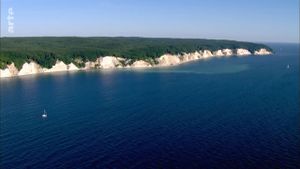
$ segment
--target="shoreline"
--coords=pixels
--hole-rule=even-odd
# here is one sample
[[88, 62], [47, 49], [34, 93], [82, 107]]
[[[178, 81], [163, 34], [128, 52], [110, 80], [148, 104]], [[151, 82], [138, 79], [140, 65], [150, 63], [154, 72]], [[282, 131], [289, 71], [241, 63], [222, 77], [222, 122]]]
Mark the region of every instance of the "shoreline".
[[66, 64], [62, 61], [57, 60], [55, 65], [53, 65], [50, 69], [44, 68], [35, 62], [31, 61], [23, 64], [21, 69], [19, 70], [15, 67], [14, 63], [8, 64], [6, 69], [0, 69], [0, 79], [14, 77], [31, 75], [40, 74], [44, 74], [58, 72], [72, 72], [90, 70], [100, 70], [129, 69], [143, 69], [152, 68], [167, 67], [174, 66], [190, 62], [197, 60], [207, 60], [212, 58], [229, 57], [235, 56], [242, 57], [252, 55], [270, 55], [273, 53], [264, 48], [251, 53], [248, 49], [239, 48], [237, 49], [223, 49], [215, 51], [205, 50], [197, 51], [190, 53], [176, 54], [178, 55], [165, 54], [155, 59], [137, 60], [133, 62], [129, 59], [119, 57], [111, 56], [98, 57], [95, 61], [88, 61], [84, 63], [85, 66], [79, 69], [73, 62]]

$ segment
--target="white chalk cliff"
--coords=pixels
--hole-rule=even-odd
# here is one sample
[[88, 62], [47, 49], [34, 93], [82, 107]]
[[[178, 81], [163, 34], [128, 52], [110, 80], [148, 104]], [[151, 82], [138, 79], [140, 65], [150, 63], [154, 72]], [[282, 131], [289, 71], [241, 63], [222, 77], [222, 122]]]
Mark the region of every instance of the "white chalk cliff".
[[137, 60], [139, 61], [135, 61], [130, 67], [135, 68], [142, 68], [151, 67], [153, 66], [149, 63], [143, 60]]
[[67, 70], [67, 66], [64, 62], [60, 61], [57, 61], [55, 65], [51, 66], [53, 67], [49, 69], [45, 68], [42, 70], [45, 72], [54, 72], [63, 71], [67, 71], [68, 69]]
[[[125, 68], [144, 68], [158, 66], [169, 66], [176, 65], [187, 62], [202, 59], [209, 59], [215, 57], [226, 57], [235, 55], [240, 56], [245, 56], [253, 54], [249, 50], [240, 48], [238, 49], [221, 49], [213, 52], [209, 50], [197, 51], [190, 53], [177, 54], [175, 55], [169, 54], [165, 54], [155, 60], [157, 64], [155, 64], [154, 60], [139, 60], [132, 62], [132, 60], [118, 57], [110, 56], [100, 57], [95, 60], [97, 61], [89, 61], [85, 62], [83, 68], [79, 68], [74, 64], [76, 61], [74, 63], [66, 64], [62, 61], [57, 61], [50, 69], [46, 68], [43, 68], [38, 64], [32, 61], [28, 63], [24, 63], [19, 71], [13, 63], [9, 64], [4, 69], [0, 69], [0, 78], [18, 76], [34, 74], [45, 73], [57, 72], [62, 71], [72, 71], [94, 69], [102, 69]], [[254, 55], [269, 55], [273, 53], [263, 48], [253, 52]]]
[[202, 54], [201, 58], [206, 59], [212, 57], [213, 57], [213, 56], [212, 52], [208, 50], [204, 50], [202, 53]]
[[238, 51], [235, 53], [239, 56], [251, 55], [251, 52], [249, 50], [240, 48], [236, 50]]
[[100, 63], [100, 67], [104, 69], [108, 69], [118, 67], [122, 67], [122, 65], [121, 61], [123, 61], [126, 59], [112, 56], [104, 56], [106, 57], [101, 57], [99, 61]]
[[13, 62], [12, 64], [6, 66], [8, 67], [4, 69], [0, 69], [0, 78], [4, 77], [8, 77], [17, 76], [19, 71], [18, 70], [15, 66]]
[[163, 55], [157, 59], [156, 60], [158, 63], [158, 65], [163, 66], [167, 66], [176, 65], [180, 63], [180, 57], [177, 55], [176, 55], [167, 54]]
[[222, 51], [225, 56], [232, 56], [233, 55], [233, 51], [230, 49], [223, 49]]
[[214, 55], [218, 57], [219, 56], [224, 56], [225, 55], [222, 50], [216, 50], [218, 51], [214, 51], [213, 54]]
[[24, 63], [21, 69], [18, 74], [19, 76], [24, 75], [34, 74], [43, 72], [43, 68], [41, 66], [34, 62], [29, 62], [31, 63]]
[[263, 48], [259, 50], [254, 52], [255, 55], [269, 55], [273, 53]]
[[71, 71], [75, 71], [80, 69], [75, 65], [76, 64], [71, 63], [67, 65], [68, 70]]

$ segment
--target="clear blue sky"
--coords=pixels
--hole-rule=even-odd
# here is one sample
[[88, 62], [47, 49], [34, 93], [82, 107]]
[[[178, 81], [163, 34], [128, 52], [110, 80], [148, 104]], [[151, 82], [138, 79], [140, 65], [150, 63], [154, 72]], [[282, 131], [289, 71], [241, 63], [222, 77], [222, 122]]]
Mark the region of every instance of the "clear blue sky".
[[[299, 0], [1, 0], [1, 36], [128, 36], [161, 37], [200, 38], [229, 39], [259, 42], [299, 42]], [[13, 8], [14, 16], [13, 25], [14, 33], [8, 33], [8, 8]]]

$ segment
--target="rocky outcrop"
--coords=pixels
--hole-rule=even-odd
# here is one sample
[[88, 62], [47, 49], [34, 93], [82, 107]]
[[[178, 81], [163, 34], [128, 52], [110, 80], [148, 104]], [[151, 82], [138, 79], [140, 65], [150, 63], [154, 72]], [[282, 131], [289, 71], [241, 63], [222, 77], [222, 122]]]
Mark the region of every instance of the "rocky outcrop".
[[[61, 61], [57, 61], [50, 69], [43, 68], [38, 64], [34, 62], [24, 63], [20, 71], [15, 67], [14, 63], [10, 64], [4, 69], [0, 69], [0, 78], [6, 77], [19, 76], [33, 74], [52, 72], [65, 71], [72, 71], [94, 69], [101, 69], [124, 68], [144, 68], [156, 66], [169, 66], [176, 65], [187, 62], [200, 59], [209, 59], [215, 57], [221, 57], [237, 55], [238, 56], [242, 56], [251, 55], [250, 51], [246, 49], [238, 48], [240, 49], [224, 49], [211, 52], [210, 50], [197, 51], [190, 53], [177, 54], [175, 55], [169, 54], [165, 54], [155, 60], [151, 59], [145, 60], [139, 60], [135, 61], [128, 59], [118, 57], [110, 56], [100, 57], [94, 61], [88, 61], [84, 63], [80, 60], [78, 60], [73, 63], [68, 64], [68, 65]], [[273, 53], [263, 48], [256, 51], [252, 54], [259, 55], [268, 55]], [[84, 64], [84, 68], [78, 68], [74, 63]]]

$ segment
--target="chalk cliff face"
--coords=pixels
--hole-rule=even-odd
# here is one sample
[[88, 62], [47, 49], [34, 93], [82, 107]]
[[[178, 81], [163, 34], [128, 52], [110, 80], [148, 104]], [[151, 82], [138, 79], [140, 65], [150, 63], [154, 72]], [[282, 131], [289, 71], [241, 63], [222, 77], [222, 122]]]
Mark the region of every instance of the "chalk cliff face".
[[38, 64], [34, 62], [26, 63], [23, 64], [21, 70], [20, 68], [20, 72], [15, 66], [14, 63], [7, 65], [7, 68], [3, 70], [1, 68], [0, 71], [0, 78], [5, 77], [20, 76], [33, 74], [44, 73], [52, 72], [65, 71], [79, 70], [78, 66], [77, 68], [73, 63], [71, 63], [68, 65], [61, 61], [57, 61], [56, 64], [49, 69], [45, 68], [43, 68]]
[[225, 56], [232, 56], [233, 55], [233, 51], [230, 49], [223, 49], [222, 51]]
[[218, 56], [216, 57], [223, 56], [225, 55], [222, 50], [218, 50], [214, 52], [213, 51], [213, 55]]
[[11, 77], [11, 74], [8, 68], [4, 69], [1, 69], [0, 72], [0, 77], [4, 77], [2, 78], [7, 77]]
[[49, 69], [45, 68], [43, 68], [43, 72], [47, 73], [48, 72], [52, 72], [67, 71], [72, 71], [79, 70], [79, 68], [72, 63], [71, 63], [67, 65], [63, 62], [61, 61], [57, 61], [56, 64]]
[[8, 77], [17, 76], [18, 74], [18, 70], [15, 66], [13, 62], [12, 64], [6, 66], [8, 67], [3, 70], [4, 69], [0, 69], [0, 78], [4, 77]]
[[176, 65], [180, 63], [180, 59], [178, 55], [164, 54], [166, 55], [163, 55], [159, 58], [157, 60], [159, 64], [157, 65], [163, 66], [167, 66]]
[[249, 50], [245, 49], [243, 49], [239, 48], [238, 50], [237, 48], [237, 55], [240, 56], [251, 55], [251, 52]]
[[213, 56], [212, 52], [208, 50], [204, 50], [202, 53], [202, 57], [200, 58], [205, 59], [212, 57], [213, 57]]
[[43, 69], [45, 73], [46, 72], [54, 72], [63, 71], [67, 71], [68, 70], [68, 66], [63, 62], [61, 61], [57, 61], [55, 65], [53, 66], [51, 66], [53, 67], [49, 69], [45, 68]]
[[32, 74], [41, 73], [43, 72], [43, 70], [41, 66], [34, 62], [29, 62], [31, 63], [24, 63], [22, 67], [22, 68], [18, 74], [19, 76]]
[[121, 61], [124, 61], [124, 59], [122, 58], [110, 56], [104, 56], [106, 57], [101, 57], [100, 60], [100, 66], [101, 68], [106, 69], [118, 67], [122, 67], [122, 65]]
[[75, 71], [80, 69], [72, 63], [71, 63], [67, 65], [68, 70], [71, 71]]
[[137, 60], [139, 61], [135, 61], [130, 67], [135, 68], [140, 68], [151, 67], [153, 66], [149, 63], [143, 60]]
[[[176, 54], [178, 55], [165, 54], [160, 57], [156, 59], [157, 64], [154, 64], [154, 60], [139, 60], [132, 62], [132, 60], [118, 57], [110, 56], [100, 57], [94, 61], [89, 61], [84, 63], [85, 66], [83, 68], [79, 68], [73, 63], [68, 64], [68, 65], [61, 61], [57, 61], [55, 65], [54, 65], [49, 69], [43, 68], [38, 64], [34, 62], [24, 63], [20, 71], [15, 67], [14, 63], [10, 64], [4, 69], [0, 69], [0, 78], [25, 75], [42, 73], [46, 73], [62, 71], [72, 71], [94, 69], [100, 69], [123, 68], [143, 68], [157, 66], [168, 66], [177, 65], [186, 62], [201, 59], [207, 59], [215, 57], [226, 57], [235, 55], [240, 56], [244, 56], [252, 54], [249, 50], [240, 48], [235, 50], [229, 49], [224, 49], [211, 52], [210, 50], [197, 51], [190, 53]], [[252, 53], [255, 55], [269, 55], [273, 53], [265, 49], [261, 49]]]
[[85, 65], [84, 69], [92, 69], [96, 68], [96, 63], [94, 62], [89, 61], [85, 63]]
[[269, 55], [273, 53], [263, 48], [259, 50], [254, 52], [255, 55]]
[[193, 53], [184, 53], [183, 55], [179, 56], [179, 57], [181, 61], [182, 62], [186, 62], [199, 59], [201, 58], [201, 53], [198, 51], [197, 51]]

